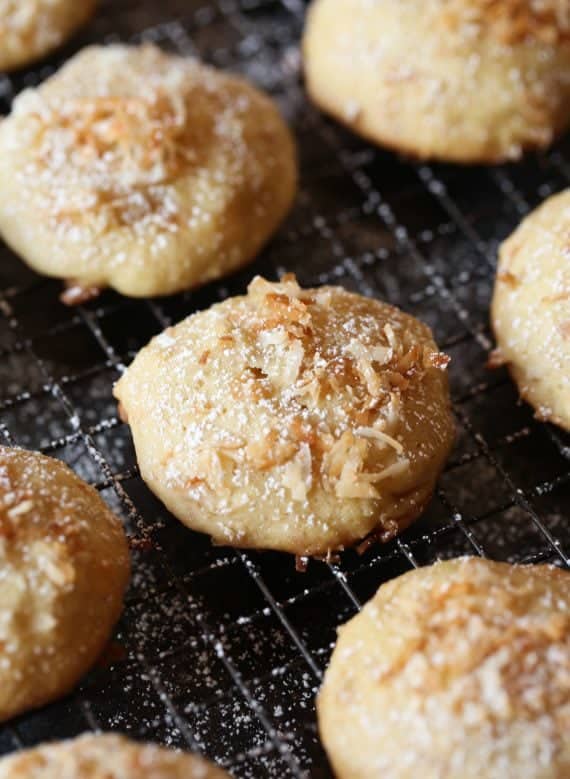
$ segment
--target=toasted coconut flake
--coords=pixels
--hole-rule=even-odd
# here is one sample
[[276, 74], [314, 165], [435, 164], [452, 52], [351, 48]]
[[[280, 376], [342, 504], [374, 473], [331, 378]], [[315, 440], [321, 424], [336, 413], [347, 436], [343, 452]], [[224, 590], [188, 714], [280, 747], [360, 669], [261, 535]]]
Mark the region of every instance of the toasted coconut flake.
[[386, 433], [376, 428], [370, 427], [361, 427], [356, 429], [356, 435], [371, 439], [376, 443], [380, 443], [382, 445], [388, 445], [394, 448], [398, 454], [402, 454], [404, 450], [402, 445], [394, 438]]
[[388, 401], [383, 408], [383, 414], [384, 424], [391, 429], [400, 420], [402, 411], [402, 402], [401, 395], [396, 392], [390, 392]]
[[431, 367], [434, 367], [440, 370], [446, 370], [446, 369], [451, 361], [451, 357], [441, 352], [428, 350], [424, 350], [424, 367], [427, 369]]
[[[272, 343], [277, 346], [280, 342], [282, 346], [277, 348], [277, 359], [269, 359], [264, 362], [265, 369], [270, 380], [276, 387], [285, 388], [292, 386], [296, 381], [299, 375], [305, 352], [302, 342], [297, 339], [288, 339], [286, 333], [280, 333], [272, 330], [271, 333], [262, 334], [265, 336], [263, 340], [264, 344]], [[281, 340], [281, 335], [284, 335], [284, 344]]]
[[386, 379], [389, 383], [391, 389], [401, 392], [405, 391], [408, 387], [410, 383], [409, 379], [404, 376], [400, 373], [396, 371], [386, 371]]
[[323, 378], [318, 375], [318, 373], [313, 371], [295, 384], [290, 389], [291, 396], [300, 398], [305, 397], [309, 398], [312, 403], [316, 405], [319, 403], [324, 389], [324, 383]]
[[287, 350], [286, 355], [286, 359], [282, 376], [282, 380], [283, 386], [290, 386], [297, 380], [305, 354], [303, 346], [299, 340], [293, 342]]
[[382, 346], [366, 347], [362, 343], [355, 339], [351, 339], [345, 351], [355, 359], [356, 368], [367, 388], [370, 395], [375, 396], [379, 395], [383, 389], [383, 384], [382, 379], [373, 366], [375, 362], [382, 366], [388, 363], [392, 356], [392, 350]]
[[7, 515], [10, 519], [14, 519], [24, 514], [28, 513], [33, 509], [34, 505], [33, 500], [24, 500], [8, 510]]
[[556, 303], [565, 301], [570, 299], [570, 291], [565, 291], [551, 295], [543, 296], [542, 301], [546, 303]]
[[75, 580], [75, 569], [68, 557], [68, 553], [64, 544], [57, 542], [51, 542], [37, 541], [34, 546], [38, 568], [45, 574], [47, 578], [55, 587], [62, 588], [72, 586]]
[[276, 328], [269, 330], [260, 332], [259, 337], [259, 342], [263, 349], [273, 346], [280, 347], [287, 347], [290, 339], [286, 329], [282, 326], [277, 326]]
[[293, 500], [303, 502], [307, 499], [308, 494], [312, 486], [312, 459], [310, 447], [307, 443], [302, 443], [299, 448], [296, 455], [284, 466], [282, 482], [285, 487], [290, 491]]
[[335, 442], [325, 457], [324, 466], [330, 478], [334, 479], [334, 491], [337, 496], [343, 498], [378, 498], [378, 493], [373, 486], [362, 474], [369, 446], [368, 442], [364, 439], [355, 437], [351, 431], [345, 431], [341, 437]]
[[302, 291], [294, 278], [280, 283], [272, 283], [260, 277], [255, 277], [248, 287], [248, 295], [257, 305], [258, 315], [250, 329], [254, 332], [266, 334], [273, 329], [282, 328], [290, 338], [302, 339], [311, 334], [312, 317], [307, 303], [302, 300]]
[[365, 346], [360, 342], [355, 339], [351, 339], [346, 349], [347, 352], [358, 359], [363, 357], [371, 363], [375, 362], [381, 365], [386, 365], [392, 358], [394, 350], [390, 347], [385, 347], [380, 345], [372, 346]]
[[397, 351], [399, 347], [399, 344], [397, 340], [393, 328], [388, 322], [383, 329], [385, 334], [388, 341], [389, 346], [395, 351]]
[[[331, 478], [336, 479], [340, 477], [344, 464], [348, 456], [349, 450], [352, 444], [354, 437], [350, 431], [345, 431], [340, 438], [334, 441], [326, 454], [324, 462], [325, 469]], [[363, 443], [367, 446], [366, 442]]]
[[455, 0], [448, 4], [449, 8], [444, 18], [445, 23], [452, 29], [463, 23], [480, 26], [481, 34], [489, 32], [505, 45], [513, 45], [529, 39], [535, 39], [549, 45], [570, 40], [570, 9], [567, 0], [474, 0]]
[[376, 474], [374, 481], [376, 483], [392, 477], [399, 476], [410, 468], [410, 462], [408, 458], [404, 457], [399, 459]]
[[399, 528], [398, 523], [392, 520], [386, 520], [382, 526], [371, 533], [356, 547], [357, 554], [362, 555], [377, 543], [385, 543], [395, 537], [398, 533]]
[[411, 349], [401, 355], [396, 362], [395, 366], [395, 370], [408, 378], [418, 372], [418, 370], [423, 369], [423, 352], [419, 345], [415, 344]]
[[293, 457], [297, 450], [297, 445], [291, 442], [280, 440], [280, 435], [278, 431], [274, 429], [260, 439], [253, 439], [248, 443], [245, 451], [248, 462], [257, 470], [266, 470], [285, 463]]
[[248, 286], [248, 296], [255, 300], [256, 299], [262, 300], [268, 295], [283, 295], [289, 299], [299, 299], [302, 294], [302, 290], [298, 283], [294, 274], [285, 274], [282, 278], [280, 282], [271, 282], [259, 276], [255, 276]]
[[[410, 460], [403, 455], [404, 450], [401, 444], [391, 436], [376, 428], [360, 427], [354, 433], [347, 431], [331, 445], [323, 460], [323, 465], [329, 477], [333, 481], [335, 494], [339, 497], [372, 499], [380, 496], [374, 485], [384, 480], [401, 474], [410, 467]], [[370, 443], [390, 446], [397, 452], [398, 460], [380, 471], [369, 472], [364, 470], [366, 463]]]
[[315, 301], [321, 306], [326, 308], [330, 307], [332, 300], [332, 293], [330, 288], [318, 288], [315, 297]]
[[103, 165], [106, 171], [118, 171], [125, 186], [163, 183], [180, 174], [195, 158], [195, 153], [188, 139], [187, 111], [183, 99], [176, 99], [159, 90], [151, 91], [148, 96], [132, 97], [101, 96], [83, 99], [55, 100], [42, 105], [36, 116], [42, 137], [38, 153], [51, 170], [56, 166], [62, 152], [72, 156], [74, 165], [80, 166], [86, 170], [90, 167]]
[[336, 495], [341, 498], [354, 499], [371, 499], [378, 498], [379, 494], [373, 485], [359, 478], [351, 471], [347, 470], [336, 486]]

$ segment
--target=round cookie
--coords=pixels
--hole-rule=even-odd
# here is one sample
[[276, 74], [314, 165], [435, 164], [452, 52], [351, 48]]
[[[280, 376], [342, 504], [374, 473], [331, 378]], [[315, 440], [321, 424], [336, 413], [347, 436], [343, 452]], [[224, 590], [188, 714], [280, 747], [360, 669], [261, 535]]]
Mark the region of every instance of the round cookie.
[[47, 703], [67, 693], [91, 666], [103, 649], [121, 612], [123, 595], [129, 578], [129, 554], [123, 527], [96, 491], [59, 461], [25, 450], [0, 447], [0, 722], [20, 713]]
[[570, 251], [568, 237], [570, 233], [570, 189], [550, 198], [526, 218], [518, 228], [501, 246], [491, 312], [491, 319], [498, 346], [491, 359], [491, 365], [506, 364], [518, 386], [521, 396], [535, 408], [537, 418], [552, 422], [570, 431]]
[[26, 90], [16, 98], [11, 115], [0, 124], [0, 230], [6, 242], [37, 271], [72, 281], [71, 301], [106, 285], [130, 296], [164, 295], [193, 287], [230, 272], [251, 260], [281, 222], [293, 200], [296, 186], [296, 164], [293, 140], [273, 101], [242, 79], [202, 65], [198, 61], [165, 54], [153, 46], [114, 46], [86, 48], [37, 89]]
[[386, 541], [411, 523], [427, 504], [451, 446], [454, 434], [445, 368], [449, 359], [439, 352], [428, 327], [392, 306], [334, 287], [302, 290], [291, 275], [273, 284], [257, 276], [249, 286], [247, 296], [231, 298], [189, 318], [155, 338], [139, 354], [114, 389], [131, 426], [142, 477], [173, 514], [190, 527], [209, 534], [218, 544], [282, 550], [317, 557], [353, 544], [373, 532]]
[[227, 773], [199, 756], [175, 751], [152, 744], [140, 744], [118, 735], [100, 735], [86, 734], [75, 739], [44, 745], [0, 759], [0, 779], [230, 779]]
[[96, 5], [96, 0], [0, 0], [0, 71], [6, 71], [21, 67], [47, 55], [61, 45], [82, 25], [92, 16]]
[[530, 779], [563, 779], [570, 775], [570, 573], [548, 566], [514, 566], [473, 558], [461, 558], [406, 573], [384, 585], [358, 615], [342, 627], [317, 703], [319, 731], [338, 779], [417, 779]]
[[519, 158], [525, 149], [545, 147], [570, 124], [570, 15], [566, 0], [501, 0], [381, 0], [315, 0], [310, 8], [303, 42], [307, 89], [316, 104], [355, 131], [373, 141], [414, 156], [465, 163], [494, 162]]

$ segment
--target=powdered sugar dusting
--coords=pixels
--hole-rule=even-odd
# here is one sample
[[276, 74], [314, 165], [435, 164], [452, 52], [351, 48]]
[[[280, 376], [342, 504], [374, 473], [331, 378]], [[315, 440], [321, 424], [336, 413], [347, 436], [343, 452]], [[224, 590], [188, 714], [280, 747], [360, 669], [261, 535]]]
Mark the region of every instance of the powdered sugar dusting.
[[66, 692], [95, 661], [119, 615], [129, 570], [127, 544], [120, 524], [97, 494], [61, 463], [29, 452], [0, 447], [0, 720], [50, 701]]
[[[231, 299], [170, 328], [142, 352], [116, 388], [116, 394], [127, 411], [144, 477], [181, 519], [193, 525], [192, 517], [201, 516], [198, 525], [223, 543], [284, 547], [299, 554], [323, 552], [342, 545], [345, 538], [355, 540], [380, 527], [387, 536], [397, 531], [399, 516], [409, 521], [418, 510], [393, 496], [395, 492], [420, 488], [428, 494], [451, 441], [451, 428], [442, 369], [446, 364], [424, 326], [391, 307], [332, 288], [302, 290], [292, 276], [276, 284], [258, 277], [249, 285], [247, 297]], [[164, 431], [164, 445], [150, 452], [140, 426], [149, 424]], [[429, 435], [422, 421], [430, 416]]]
[[570, 99], [570, 13], [567, 0], [415, 0], [411, 2], [362, 0], [317, 0], [310, 10], [305, 33], [305, 61], [309, 92], [320, 106], [374, 141], [416, 156], [463, 162], [494, 162], [519, 158], [525, 149], [546, 147], [567, 125]]
[[397, 775], [409, 779], [421, 764], [430, 775], [473, 777], [488, 776], [522, 779], [562, 775], [568, 762], [570, 702], [570, 575], [549, 567], [514, 567], [468, 557], [412, 572], [383, 586], [361, 613], [343, 628], [319, 700], [319, 715], [324, 742], [338, 772], [349, 764], [363, 776]]
[[[6, 240], [35, 267], [55, 275], [102, 287], [113, 283], [129, 295], [164, 294], [204, 282], [250, 259], [280, 221], [291, 202], [295, 186], [295, 166], [292, 139], [272, 102], [244, 81], [190, 59], [165, 54], [148, 43], [138, 48], [119, 45], [86, 48], [39, 87], [23, 91], [15, 100], [10, 117], [0, 125], [0, 146], [6, 164], [0, 173], [10, 194], [0, 212], [0, 223]], [[37, 218], [30, 228], [28, 215], [32, 206]], [[42, 235], [41, 242], [32, 238], [36, 230]]]
[[570, 189], [551, 198], [525, 220], [515, 232], [501, 247], [492, 310], [492, 320], [499, 348], [493, 358], [509, 365], [518, 384], [521, 395], [532, 403], [539, 418], [549, 420], [570, 429], [570, 247], [568, 239], [570, 227]]

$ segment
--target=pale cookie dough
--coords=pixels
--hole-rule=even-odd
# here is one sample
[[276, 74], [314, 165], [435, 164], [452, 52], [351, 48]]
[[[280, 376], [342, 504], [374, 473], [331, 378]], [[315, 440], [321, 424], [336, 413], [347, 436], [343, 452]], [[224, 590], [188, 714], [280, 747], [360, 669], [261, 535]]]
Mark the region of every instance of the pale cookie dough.
[[231, 779], [227, 773], [199, 756], [175, 751], [154, 745], [137, 743], [117, 735], [97, 735], [87, 734], [72, 740], [47, 744], [0, 759], [0, 779]]
[[82, 25], [91, 17], [95, 9], [96, 0], [0, 0], [0, 71], [6, 71], [25, 66], [47, 55], [60, 46]]
[[506, 364], [518, 386], [521, 396], [535, 408], [537, 417], [570, 430], [570, 189], [550, 198], [526, 218], [509, 239], [501, 246], [491, 313], [492, 323], [498, 346], [491, 359], [491, 365]]
[[123, 596], [129, 577], [129, 556], [126, 538], [120, 522], [113, 514], [96, 491], [59, 461], [25, 450], [0, 447], [0, 722], [20, 713], [40, 706], [68, 693], [101, 653], [121, 612]]
[[490, 779], [566, 779], [570, 774], [570, 573], [550, 566], [515, 566], [473, 558], [462, 558], [407, 573], [383, 585], [359, 614], [342, 627], [317, 703], [320, 735], [338, 779]]
[[192, 528], [209, 534], [218, 544], [276, 549], [315, 557], [353, 544], [374, 531], [385, 541], [410, 524], [427, 505], [451, 446], [454, 433], [445, 368], [449, 359], [439, 352], [427, 325], [391, 306], [335, 287], [301, 290], [292, 275], [275, 284], [258, 277], [249, 286], [247, 296], [231, 298], [189, 318], [155, 338], [141, 351], [114, 389], [131, 426], [142, 476], [175, 516]]
[[11, 115], [0, 124], [0, 230], [6, 242], [36, 271], [74, 281], [71, 302], [107, 285], [129, 296], [165, 295], [193, 287], [226, 274], [250, 261], [279, 225], [291, 205], [296, 187], [296, 162], [293, 138], [272, 101], [241, 78], [210, 68], [194, 60], [166, 54], [153, 46], [131, 47], [115, 45], [85, 49], [37, 89], [28, 89], [16, 98]]
[[308, 92], [316, 104], [358, 133], [375, 142], [421, 158], [432, 158], [464, 163], [493, 162], [519, 158], [525, 149], [545, 147], [570, 124], [570, 6], [566, 0], [314, 0], [308, 15], [303, 47]]

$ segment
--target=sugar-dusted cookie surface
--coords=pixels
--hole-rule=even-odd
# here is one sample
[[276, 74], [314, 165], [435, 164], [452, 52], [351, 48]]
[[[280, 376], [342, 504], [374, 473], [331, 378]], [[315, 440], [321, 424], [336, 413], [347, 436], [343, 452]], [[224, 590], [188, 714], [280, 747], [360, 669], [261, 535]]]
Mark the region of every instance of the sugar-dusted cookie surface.
[[90, 18], [96, 8], [96, 0], [0, 0], [0, 71], [6, 71], [25, 66], [47, 55], [60, 46], [83, 24]]
[[317, 703], [320, 734], [338, 779], [414, 779], [420, 771], [424, 779], [562, 779], [570, 775], [570, 573], [551, 566], [515, 566], [474, 558], [462, 558], [411, 571], [381, 586], [362, 611], [342, 628]]
[[151, 744], [136, 743], [122, 736], [107, 734], [86, 734], [75, 739], [43, 745], [0, 760], [0, 779], [230, 779], [226, 772], [199, 756], [176, 751]]
[[150, 45], [135, 47], [113, 45], [85, 48], [38, 88], [26, 90], [15, 99], [10, 116], [0, 124], [0, 232], [7, 243], [36, 271], [75, 282], [74, 288], [92, 290], [109, 286], [129, 296], [163, 295], [194, 287], [236, 269], [252, 259], [285, 216], [296, 190], [296, 160], [293, 140], [273, 101], [243, 79], [203, 65], [196, 60], [169, 55]]
[[453, 427], [446, 373], [447, 358], [439, 352], [427, 325], [389, 305], [336, 287], [301, 289], [292, 276], [273, 284], [257, 276], [250, 285], [246, 296], [234, 297], [194, 315], [156, 337], [138, 355], [114, 389], [131, 427], [143, 479], [183, 523], [212, 536], [216, 543], [283, 550], [300, 555], [320, 555], [356, 543], [373, 531], [386, 540], [408, 525], [424, 510], [453, 442]]
[[95, 661], [103, 649], [120, 614], [130, 569], [127, 542], [122, 526], [95, 489], [85, 483], [61, 462], [30, 451], [0, 447], [0, 722], [20, 713], [42, 705], [68, 693]]
[[535, 408], [537, 417], [570, 430], [570, 188], [546, 201], [526, 218], [518, 228], [501, 246], [492, 305], [491, 319], [498, 347], [492, 358], [493, 363], [507, 365], [518, 386], [521, 396]]
[[544, 148], [570, 124], [570, 9], [567, 0], [332, 0], [315, 0], [309, 11], [304, 38], [305, 70], [309, 94], [317, 105], [360, 134], [377, 143], [414, 156], [466, 163], [493, 162], [519, 158], [525, 149]]

